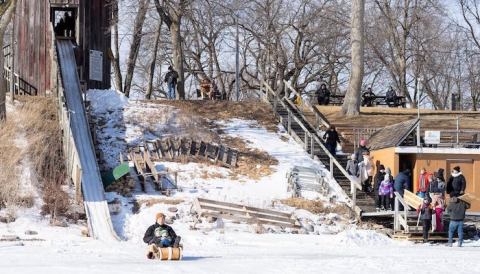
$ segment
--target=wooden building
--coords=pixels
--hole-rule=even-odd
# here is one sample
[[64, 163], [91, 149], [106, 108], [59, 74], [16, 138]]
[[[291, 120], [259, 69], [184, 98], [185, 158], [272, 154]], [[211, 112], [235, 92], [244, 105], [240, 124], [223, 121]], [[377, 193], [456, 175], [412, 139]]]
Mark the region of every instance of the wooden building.
[[[414, 119], [385, 127], [373, 134], [369, 140], [369, 145], [373, 162], [377, 168], [381, 164], [386, 167], [390, 167], [394, 175], [407, 168], [412, 171], [412, 186], [411, 191], [416, 192], [420, 170], [424, 167], [430, 174], [441, 168], [445, 170], [445, 176], [447, 181], [454, 167], [459, 166], [467, 182], [466, 193], [470, 193], [480, 198], [480, 143], [477, 143], [478, 133], [470, 132], [472, 134], [471, 138], [454, 136], [455, 142], [452, 142], [451, 129], [445, 126], [439, 126], [439, 124], [446, 125], [439, 120], [431, 121], [427, 125], [426, 120], [420, 120], [425, 124], [425, 129], [422, 129], [420, 124], [421, 134], [420, 145], [417, 145], [417, 128], [419, 125], [419, 119]], [[437, 145], [427, 144], [424, 138], [427, 127], [435, 127], [442, 137]], [[472, 205], [471, 211], [480, 212], [480, 200]]]
[[[110, 49], [110, 24], [111, 12], [107, 0], [18, 0], [14, 17], [14, 30], [16, 39], [14, 50], [14, 71], [22, 80], [35, 87], [38, 91], [38, 95], [47, 95], [52, 88], [51, 71], [52, 55], [55, 49], [53, 44], [55, 35], [53, 31], [54, 25], [65, 12], [71, 13], [75, 21], [75, 34], [69, 38], [74, 40], [77, 47], [76, 51], [80, 80], [85, 83], [87, 88], [97, 88], [106, 89], [110, 87], [110, 61], [107, 57]], [[95, 50], [103, 53], [102, 70], [96, 70], [102, 72], [101, 81], [92, 81], [89, 77], [90, 68], [89, 66], [90, 50]]]

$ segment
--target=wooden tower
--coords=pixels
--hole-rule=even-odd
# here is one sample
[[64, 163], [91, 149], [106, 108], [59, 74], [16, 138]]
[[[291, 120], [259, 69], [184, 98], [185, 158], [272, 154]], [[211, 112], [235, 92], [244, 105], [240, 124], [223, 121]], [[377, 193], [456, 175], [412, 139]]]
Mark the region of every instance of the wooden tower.
[[[65, 12], [71, 14], [75, 21], [75, 34], [68, 38], [74, 40], [77, 46], [75, 50], [80, 80], [87, 88], [110, 89], [110, 75], [111, 69], [109, 55], [111, 39], [110, 34], [110, 24], [111, 12], [108, 0], [18, 0], [13, 20], [15, 37], [14, 48], [14, 70], [18, 77], [38, 90], [38, 95], [47, 95], [52, 88], [51, 71], [52, 57], [55, 52], [54, 41], [61, 38], [55, 36], [54, 27]], [[103, 75], [94, 77], [95, 81], [90, 79], [90, 54], [91, 50], [96, 51], [98, 58], [99, 52], [102, 59], [102, 69], [96, 68], [96, 72]]]

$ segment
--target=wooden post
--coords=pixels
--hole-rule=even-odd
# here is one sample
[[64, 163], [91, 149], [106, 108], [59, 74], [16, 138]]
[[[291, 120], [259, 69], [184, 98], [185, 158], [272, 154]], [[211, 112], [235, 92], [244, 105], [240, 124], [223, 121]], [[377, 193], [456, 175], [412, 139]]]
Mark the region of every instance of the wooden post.
[[311, 157], [314, 158], [314, 139], [312, 138], [310, 139], [311, 143], [310, 141], [311, 145]]
[[288, 132], [290, 135], [291, 131], [291, 114], [292, 113], [288, 112], [287, 127]]
[[458, 148], [459, 145], [459, 116], [457, 116], [456, 121], [456, 144]]
[[304, 131], [305, 132], [304, 143], [304, 148], [307, 153], [308, 153], [308, 132]]
[[407, 216], [408, 212], [408, 208], [406, 207], [408, 207], [405, 203], [404, 206], [404, 214], [405, 228], [405, 232], [408, 233], [409, 233], [408, 218], [407, 219], [408, 214]]
[[330, 156], [330, 169], [331, 177], [334, 178], [333, 169], [333, 158], [334, 157]]
[[399, 200], [397, 196], [397, 192], [395, 192], [395, 196], [394, 213], [394, 233], [400, 230], [398, 217], [399, 213]]
[[352, 198], [352, 211], [355, 215], [356, 201], [356, 197], [357, 189], [355, 184], [352, 180], [351, 182], [351, 186]]

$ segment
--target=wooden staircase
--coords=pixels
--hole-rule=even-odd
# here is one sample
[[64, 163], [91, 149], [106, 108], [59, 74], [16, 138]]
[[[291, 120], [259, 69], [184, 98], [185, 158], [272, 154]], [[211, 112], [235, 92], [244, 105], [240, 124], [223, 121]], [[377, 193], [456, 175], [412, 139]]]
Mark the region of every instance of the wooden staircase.
[[330, 172], [333, 177], [351, 200], [351, 208], [360, 216], [365, 212], [375, 212], [375, 203], [373, 194], [361, 191], [361, 186], [359, 182], [346, 174], [345, 168], [348, 159], [346, 155], [339, 155], [335, 158], [328, 152], [322, 139], [315, 127], [307, 119], [301, 110], [287, 98], [278, 98], [273, 90], [264, 82], [262, 91], [264, 95], [264, 99], [272, 106], [275, 113], [279, 118], [281, 123], [292, 137], [304, 147], [304, 150], [314, 158], [320, 161]]

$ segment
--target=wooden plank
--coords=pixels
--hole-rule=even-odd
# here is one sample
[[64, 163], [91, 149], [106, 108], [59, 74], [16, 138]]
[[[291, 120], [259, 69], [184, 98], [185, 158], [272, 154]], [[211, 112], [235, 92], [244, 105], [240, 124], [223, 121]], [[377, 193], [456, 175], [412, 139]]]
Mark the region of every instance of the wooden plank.
[[403, 198], [406, 203], [410, 206], [415, 209], [419, 208], [422, 204], [423, 203], [423, 199], [422, 198], [407, 190], [406, 191], [405, 189]]
[[458, 197], [458, 199], [462, 200], [466, 202], [471, 205], [473, 203], [480, 200], [478, 197], [471, 193], [467, 193], [463, 195]]
[[253, 218], [253, 217], [261, 219], [265, 219], [294, 224], [295, 220], [290, 218], [259, 213], [247, 210], [232, 209], [224, 208], [220, 208], [213, 206], [203, 205], [201, 204], [203, 210], [206, 212], [215, 211], [213, 212], [227, 213], [232, 215], [249, 217]]
[[247, 206], [232, 203], [213, 200], [206, 199], [202, 198], [197, 198], [200, 204], [211, 204], [215, 205], [220, 206], [235, 208], [241, 208], [245, 207], [248, 210], [255, 212], [259, 212], [274, 215], [284, 216], [289, 218], [293, 215], [291, 213], [287, 213], [279, 211], [272, 210], [266, 209]]
[[202, 216], [212, 216], [212, 217], [228, 219], [241, 222], [252, 223], [271, 225], [294, 228], [299, 228], [300, 226], [296, 224], [279, 222], [274, 221], [266, 219], [257, 218], [253, 218], [238, 216], [233, 216], [231, 215], [212, 212], [202, 212]]

